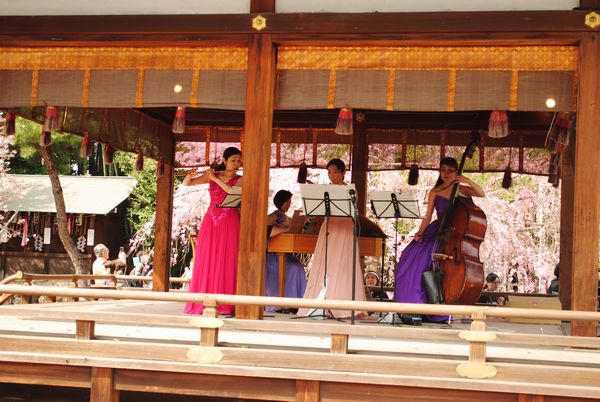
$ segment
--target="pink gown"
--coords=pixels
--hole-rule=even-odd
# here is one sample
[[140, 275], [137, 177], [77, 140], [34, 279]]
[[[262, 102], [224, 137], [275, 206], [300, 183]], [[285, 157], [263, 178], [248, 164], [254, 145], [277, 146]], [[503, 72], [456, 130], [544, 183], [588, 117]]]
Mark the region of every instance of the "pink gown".
[[[329, 222], [329, 236], [327, 242], [327, 287], [325, 295], [325, 300], [352, 300], [352, 278], [353, 266], [352, 262], [353, 252], [353, 219], [345, 217], [330, 217]], [[324, 220], [319, 232], [304, 298], [317, 299], [323, 287], [325, 269], [326, 223]], [[356, 264], [355, 301], [366, 301], [359, 256], [360, 254], [357, 243]], [[351, 310], [326, 310], [326, 314], [338, 318], [351, 318]], [[297, 316], [307, 316], [312, 309], [303, 308], [298, 311]], [[365, 312], [355, 311], [356, 316]]]
[[[195, 258], [189, 291], [193, 293], [236, 294], [236, 289], [239, 240], [240, 227], [239, 214], [238, 208], [216, 208], [228, 194], [212, 180], [209, 185], [209, 191], [211, 203], [202, 221], [197, 240]], [[201, 303], [187, 303], [184, 309], [184, 313], [202, 314], [205, 306]], [[218, 305], [217, 309], [219, 313], [228, 315], [233, 313], [234, 305]], [[233, 187], [241, 176], [234, 175], [226, 184]]]

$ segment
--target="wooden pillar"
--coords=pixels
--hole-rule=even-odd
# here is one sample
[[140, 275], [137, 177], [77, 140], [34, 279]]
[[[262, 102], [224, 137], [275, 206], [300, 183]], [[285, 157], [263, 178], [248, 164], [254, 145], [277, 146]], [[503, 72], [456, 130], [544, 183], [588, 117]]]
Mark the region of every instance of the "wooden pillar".
[[173, 201], [174, 179], [174, 146], [175, 142], [170, 132], [161, 132], [159, 139], [159, 147], [164, 163], [164, 173], [158, 177], [157, 183], [156, 208], [154, 250], [154, 256], [152, 291], [169, 291], [170, 267], [171, 236]]
[[[274, 93], [276, 74], [276, 52], [269, 34], [256, 34], [250, 36], [248, 54], [247, 87], [243, 156], [244, 176], [243, 193], [241, 207], [240, 238], [237, 283], [237, 295], [261, 295], [264, 284], [264, 272], [266, 248], [266, 216], [268, 204], [269, 174], [271, 151]], [[236, 307], [236, 318], [262, 319], [263, 308], [259, 306], [240, 306]]]
[[352, 173], [351, 182], [355, 184], [356, 188], [358, 208], [359, 212], [364, 215], [366, 213], [367, 185], [368, 153], [368, 141], [365, 120], [365, 112], [356, 112], [353, 124], [352, 147]]
[[559, 289], [559, 296], [563, 310], [571, 310], [573, 247], [572, 241], [573, 233], [573, 218], [574, 186], [574, 149], [575, 139], [573, 135], [569, 140], [572, 147], [568, 147], [563, 156], [561, 171], [561, 201], [560, 224], [560, 254], [559, 259], [560, 271], [559, 278], [560, 282]]
[[113, 368], [96, 367], [92, 367], [90, 402], [119, 402], [119, 391], [114, 388]]
[[317, 402], [321, 400], [320, 393], [320, 381], [300, 380], [296, 380], [296, 402]]
[[[600, 126], [597, 120], [600, 115], [600, 33], [582, 33], [580, 45], [577, 128], [575, 148], [573, 222], [572, 251], [572, 285], [571, 306], [572, 310], [595, 311], [597, 298], [597, 269], [599, 248], [600, 202], [600, 174], [598, 174], [598, 151], [600, 147]], [[597, 324], [593, 322], [573, 321], [570, 335], [595, 337], [597, 333]]]

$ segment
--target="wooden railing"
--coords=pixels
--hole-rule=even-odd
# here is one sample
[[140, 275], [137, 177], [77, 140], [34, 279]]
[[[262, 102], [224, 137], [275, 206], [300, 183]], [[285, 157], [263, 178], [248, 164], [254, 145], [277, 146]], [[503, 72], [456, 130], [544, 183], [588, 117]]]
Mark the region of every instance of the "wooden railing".
[[[88, 287], [89, 281], [109, 282], [109, 285], [91, 285], [95, 288], [124, 289], [151, 290], [147, 288], [138, 288], [125, 285], [126, 281], [132, 281], [148, 283], [152, 283], [152, 276], [146, 276], [116, 275], [111, 274], [107, 275], [93, 275], [85, 274], [81, 275], [75, 274], [38, 274], [24, 273], [19, 271], [14, 274], [3, 279], [0, 284], [6, 284], [24, 282], [29, 286], [34, 285], [34, 282], [68, 282], [71, 288]], [[178, 283], [180, 284], [189, 283], [190, 278], [178, 278], [174, 277], [169, 279], [171, 284]], [[14, 294], [0, 294], [0, 305], [5, 304], [13, 298]], [[31, 296], [25, 296], [23, 300], [27, 303], [31, 303]], [[49, 298], [51, 302], [55, 302], [57, 298], [50, 296]], [[78, 301], [78, 298], [72, 299], [71, 297], [70, 301]]]
[[[199, 346], [169, 345], [152, 344], [153, 353], [175, 353], [172, 358], [179, 362], [193, 362], [203, 365], [241, 364], [260, 365], [268, 353], [270, 361], [289, 366], [286, 370], [296, 369], [305, 371], [315, 367], [327, 367], [333, 364], [376, 364], [377, 357], [348, 355], [350, 337], [376, 337], [404, 341], [408, 339], [442, 341], [465, 342], [469, 345], [467, 361], [445, 360], [436, 362], [436, 370], [451, 370], [464, 379], [492, 379], [503, 374], [513, 378], [533, 369], [518, 366], [524, 362], [487, 362], [487, 343], [514, 345], [532, 345], [557, 348], [582, 348], [591, 354], [590, 366], [600, 370], [600, 362], [592, 363], [600, 348], [600, 339], [592, 338], [534, 334], [518, 334], [489, 331], [485, 324], [489, 317], [551, 319], [566, 321], [600, 321], [600, 312], [541, 310], [472, 306], [428, 305], [376, 302], [360, 302], [229, 295], [155, 292], [85, 288], [65, 288], [46, 286], [0, 285], [0, 293], [30, 296], [66, 297], [71, 298], [160, 301], [175, 302], [202, 302], [206, 307], [202, 316], [193, 317], [83, 310], [77, 311], [53, 308], [50, 304], [38, 309], [16, 306], [0, 308], [0, 315], [45, 319], [70, 320], [75, 321], [75, 340], [94, 341], [96, 322], [139, 325], [187, 327], [191, 325], [200, 329]], [[468, 317], [473, 321], [469, 330], [440, 329], [363, 325], [343, 325], [327, 322], [265, 321], [222, 319], [217, 317], [216, 307], [220, 304], [274, 306], [282, 308], [300, 307], [337, 310], [372, 311], [396, 313], [450, 315]], [[307, 351], [294, 351], [303, 356], [310, 365], [305, 367], [289, 360], [289, 351], [266, 351], [257, 347], [245, 348], [223, 345], [218, 338], [221, 329], [314, 334], [324, 334], [330, 338], [329, 354]], [[582, 364], [557, 359], [557, 362], [548, 361], [539, 374], [529, 375], [528, 381], [538, 381], [556, 392], [562, 382], [573, 376], [574, 368]], [[140, 359], [148, 359], [148, 346], [120, 340], [111, 349], [121, 360], [124, 356], [135, 360], [138, 367]], [[49, 340], [45, 338], [44, 355], [48, 355], [51, 351], [89, 354], [89, 344], [79, 347], [63, 339]], [[569, 387], [568, 391], [579, 397], [590, 397], [598, 392], [598, 383], [591, 387]], [[13, 353], [12, 358], [17, 359], [17, 346], [5, 335], [0, 335], [0, 349]], [[509, 385], [526, 394], [527, 381]], [[401, 365], [421, 364], [419, 359], [402, 358]], [[336, 356], [348, 356], [348, 361], [341, 360]], [[153, 361], [152, 368], [161, 366]], [[108, 354], [98, 349], [95, 353]], [[528, 360], [524, 354], [519, 360]], [[552, 380], [547, 379], [551, 371]]]

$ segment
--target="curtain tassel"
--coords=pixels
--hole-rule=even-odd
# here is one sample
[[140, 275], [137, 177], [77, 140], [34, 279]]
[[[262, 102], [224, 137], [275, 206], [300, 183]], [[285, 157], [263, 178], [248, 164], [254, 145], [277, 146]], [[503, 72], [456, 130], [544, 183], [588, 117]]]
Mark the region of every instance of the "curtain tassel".
[[173, 133], [180, 134], [185, 133], [185, 123], [186, 115], [185, 108], [182, 106], [177, 106], [173, 123], [172, 127], [172, 131]]
[[60, 128], [58, 117], [59, 115], [59, 111], [58, 107], [52, 106], [47, 106], [46, 108], [44, 126], [44, 131], [48, 132], [55, 131], [59, 130]]
[[353, 135], [352, 114], [352, 109], [344, 107], [340, 109], [340, 110], [335, 129], [335, 133], [339, 135]]

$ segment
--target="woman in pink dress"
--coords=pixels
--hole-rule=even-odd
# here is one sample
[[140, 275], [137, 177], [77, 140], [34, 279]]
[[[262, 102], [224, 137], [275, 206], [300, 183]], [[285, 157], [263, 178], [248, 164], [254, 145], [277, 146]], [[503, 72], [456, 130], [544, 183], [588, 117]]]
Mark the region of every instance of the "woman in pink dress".
[[[241, 151], [234, 147], [228, 147], [224, 152], [223, 157], [224, 161], [216, 170], [208, 169], [201, 176], [195, 177], [191, 174], [187, 175], [183, 181], [183, 185], [195, 185], [209, 183], [209, 190], [211, 203], [202, 221], [198, 235], [192, 275], [189, 291], [195, 293], [235, 294], [236, 290], [237, 268], [240, 226], [239, 219], [239, 212], [237, 208], [217, 208], [234, 186], [242, 186], [243, 178], [236, 173], [242, 162]], [[183, 312], [194, 314], [201, 314], [204, 309], [203, 303], [187, 303]], [[219, 313], [228, 315], [233, 314], [234, 305], [219, 305], [217, 309]]]
[[[348, 217], [330, 217], [327, 226], [325, 220], [320, 228], [304, 298], [334, 300], [352, 300], [352, 289], [354, 225], [352, 218]], [[339, 159], [333, 159], [327, 164], [328, 176], [332, 184], [344, 185], [345, 163]], [[355, 282], [355, 301], [366, 301], [363, 281], [363, 276], [359, 258], [360, 254], [357, 243]], [[327, 316], [334, 318], [351, 318], [351, 310], [326, 310]], [[303, 308], [298, 311], [297, 316], [310, 316], [312, 309]], [[327, 253], [327, 281], [326, 288], [324, 284], [325, 268], [326, 263], [325, 258]], [[361, 318], [367, 315], [363, 312], [354, 311], [355, 317]], [[329, 233], [326, 251], [326, 232], [328, 228]]]

